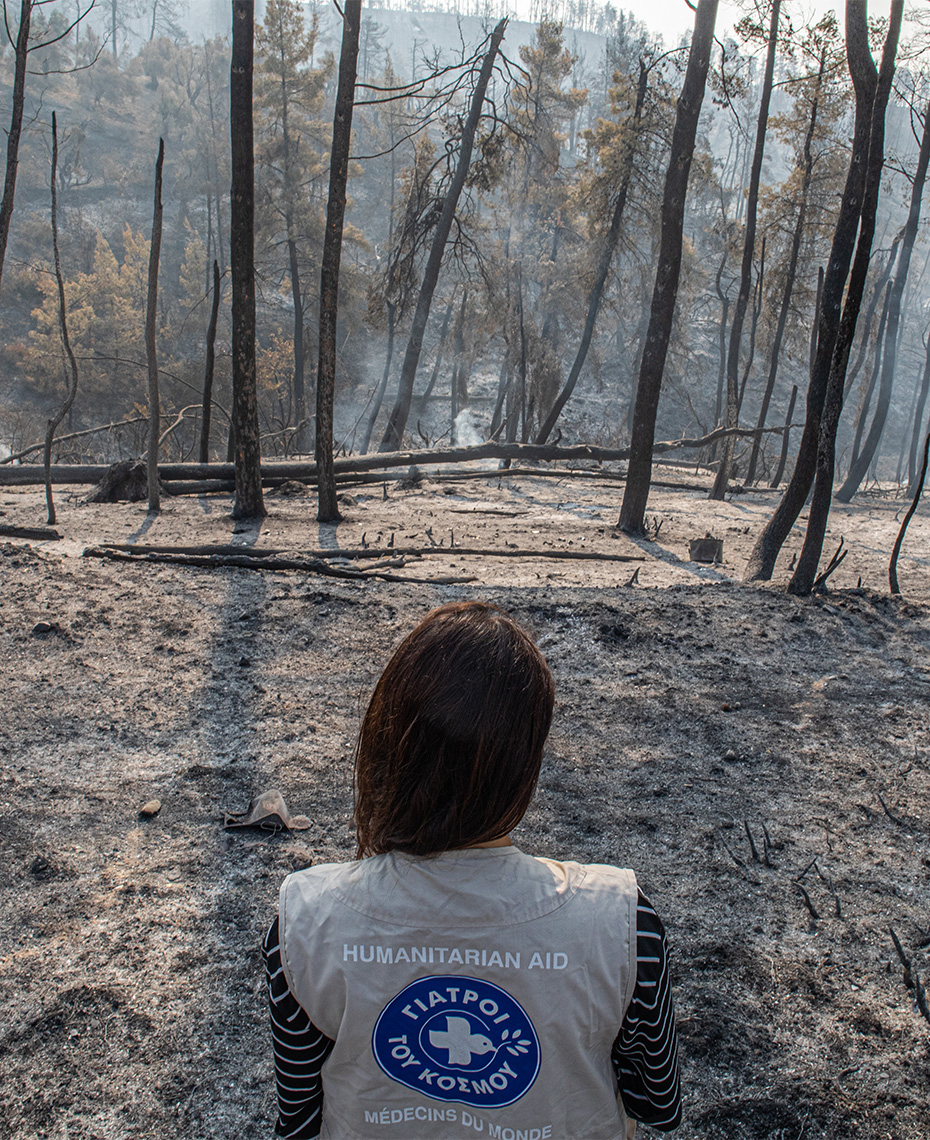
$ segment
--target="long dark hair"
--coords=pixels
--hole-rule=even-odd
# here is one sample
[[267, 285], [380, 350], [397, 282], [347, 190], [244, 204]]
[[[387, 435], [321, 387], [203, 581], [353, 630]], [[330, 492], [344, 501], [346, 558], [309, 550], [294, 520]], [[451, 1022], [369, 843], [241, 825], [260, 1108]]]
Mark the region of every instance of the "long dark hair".
[[534, 792], [554, 705], [554, 684], [544, 658], [529, 636], [510, 617], [491, 605], [475, 602], [447, 604], [429, 613], [398, 647], [377, 683], [362, 724], [355, 755], [355, 817], [358, 857], [396, 850], [416, 855], [428, 855], [489, 841], [505, 835], [523, 817]]

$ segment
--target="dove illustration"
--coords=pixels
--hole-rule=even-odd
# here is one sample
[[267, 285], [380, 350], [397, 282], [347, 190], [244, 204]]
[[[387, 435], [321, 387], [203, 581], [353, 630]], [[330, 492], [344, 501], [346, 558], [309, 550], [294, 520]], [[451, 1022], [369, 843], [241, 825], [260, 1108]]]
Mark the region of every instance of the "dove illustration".
[[496, 1050], [494, 1045], [485, 1035], [472, 1033], [469, 1021], [465, 1018], [453, 1016], [446, 1016], [446, 1031], [429, 1030], [430, 1044], [436, 1049], [448, 1049], [448, 1061], [450, 1065], [466, 1066], [470, 1064], [473, 1054], [483, 1054]]

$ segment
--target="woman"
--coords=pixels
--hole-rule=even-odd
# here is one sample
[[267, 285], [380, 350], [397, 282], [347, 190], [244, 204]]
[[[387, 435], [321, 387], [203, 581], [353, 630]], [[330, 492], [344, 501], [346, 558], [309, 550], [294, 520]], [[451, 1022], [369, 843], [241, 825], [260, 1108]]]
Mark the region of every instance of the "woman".
[[464, 601], [434, 609], [400, 645], [377, 684], [361, 727], [354, 768], [358, 861], [312, 867], [288, 876], [280, 891], [279, 915], [265, 939], [279, 1107], [278, 1134], [291, 1137], [420, 1138], [498, 1137], [504, 1140], [624, 1140], [640, 1120], [669, 1131], [681, 1121], [676, 1038], [662, 925], [629, 870], [532, 858], [512, 846], [509, 833], [526, 812], [537, 782], [555, 696], [551, 674], [534, 643], [511, 619], [492, 606]]

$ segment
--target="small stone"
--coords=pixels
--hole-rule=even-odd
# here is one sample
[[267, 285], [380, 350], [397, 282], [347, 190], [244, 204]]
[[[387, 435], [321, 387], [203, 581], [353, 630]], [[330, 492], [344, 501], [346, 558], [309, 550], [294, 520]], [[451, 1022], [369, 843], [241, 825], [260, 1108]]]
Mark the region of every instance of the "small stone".
[[33, 636], [39, 636], [51, 633], [56, 631], [60, 628], [57, 623], [52, 623], [45, 621], [39, 621], [33, 626], [32, 633]]
[[147, 802], [140, 808], [139, 813], [140, 818], [153, 818], [160, 812], [162, 805], [160, 800], [156, 798]]
[[734, 762], [738, 760], [738, 756], [736, 752], [732, 749], [728, 749], [725, 753], [723, 757], [724, 761], [730, 762]]

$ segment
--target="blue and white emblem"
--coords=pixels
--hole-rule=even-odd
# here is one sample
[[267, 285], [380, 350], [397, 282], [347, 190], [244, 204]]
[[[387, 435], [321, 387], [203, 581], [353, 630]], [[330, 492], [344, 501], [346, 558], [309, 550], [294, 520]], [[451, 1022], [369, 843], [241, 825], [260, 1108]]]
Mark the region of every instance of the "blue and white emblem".
[[522, 1006], [501, 987], [480, 979], [457, 976], [431, 976], [412, 983], [399, 992], [382, 1010], [372, 1034], [372, 1049], [378, 1065], [392, 1080], [434, 1099], [481, 1108], [501, 1108], [516, 1102], [531, 1088], [539, 1072], [541, 1052], [535, 1028]]

